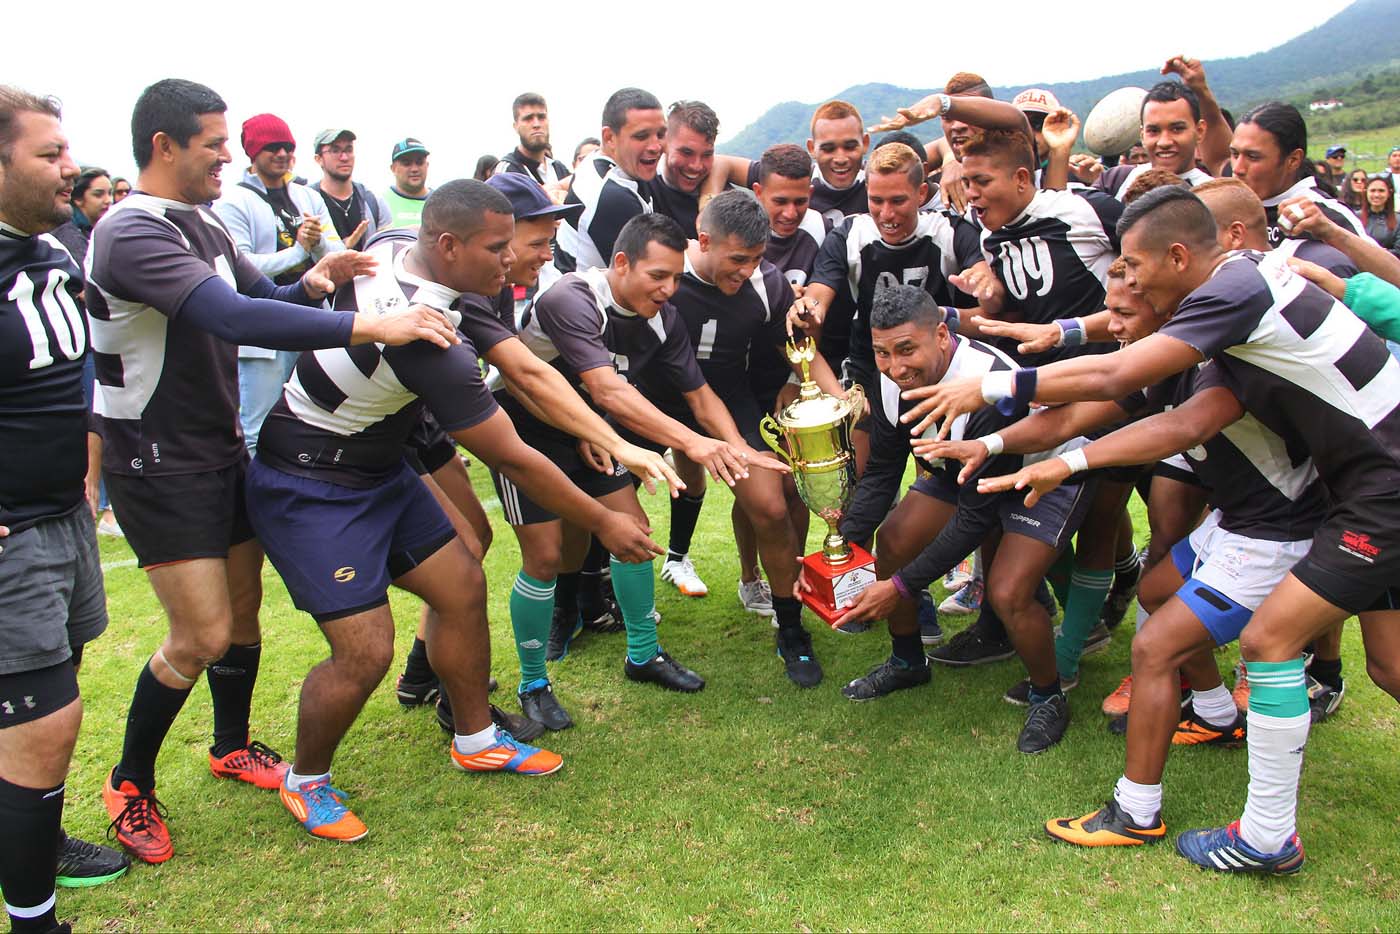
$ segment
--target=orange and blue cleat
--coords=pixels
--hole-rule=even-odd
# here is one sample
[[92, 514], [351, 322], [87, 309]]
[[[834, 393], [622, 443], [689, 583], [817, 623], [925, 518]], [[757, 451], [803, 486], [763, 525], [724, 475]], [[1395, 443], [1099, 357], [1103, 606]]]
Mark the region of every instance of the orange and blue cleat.
[[458, 752], [454, 744], [451, 748], [451, 757], [454, 765], [463, 770], [476, 772], [503, 771], [532, 776], [541, 776], [554, 773], [562, 767], [563, 761], [559, 755], [516, 740], [510, 733], [495, 729], [496, 742], [491, 746], [477, 752], [466, 754]]
[[295, 790], [288, 788], [284, 783], [279, 786], [279, 797], [283, 804], [311, 835], [324, 839], [340, 842], [352, 842], [367, 836], [368, 830], [362, 821], [343, 804], [345, 793], [330, 785], [330, 781], [328, 777], [305, 783]]
[[155, 864], [169, 860], [174, 853], [168, 829], [164, 821], [166, 812], [152, 790], [143, 792], [132, 781], [124, 780], [114, 787], [111, 773], [103, 786], [103, 799], [111, 821], [108, 831], [131, 855], [146, 863]]
[[1045, 832], [1053, 838], [1069, 843], [1086, 847], [1123, 846], [1138, 846], [1160, 842], [1165, 837], [1166, 829], [1159, 812], [1150, 825], [1139, 825], [1117, 803], [1115, 798], [1110, 797], [1103, 807], [1080, 818], [1068, 819], [1052, 819], [1045, 824]]
[[1216, 745], [1228, 747], [1236, 747], [1246, 742], [1247, 723], [1245, 715], [1238, 714], [1233, 722], [1226, 726], [1215, 726], [1202, 719], [1193, 712], [1188, 718], [1180, 721], [1172, 738], [1172, 745]]
[[262, 743], [255, 741], [222, 757], [217, 757], [211, 752], [209, 756], [210, 771], [215, 777], [235, 779], [250, 783], [260, 788], [270, 790], [282, 787], [289, 766], [279, 754]]

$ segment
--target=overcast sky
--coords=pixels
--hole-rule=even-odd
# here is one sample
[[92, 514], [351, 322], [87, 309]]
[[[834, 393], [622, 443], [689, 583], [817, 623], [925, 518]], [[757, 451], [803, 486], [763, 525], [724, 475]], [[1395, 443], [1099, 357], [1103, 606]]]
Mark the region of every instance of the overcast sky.
[[[1045, 0], [998, 0], [949, 16], [950, 3], [892, 7], [902, 24], [861, 15], [862, 4], [771, 4], [789, 12], [785, 20], [754, 0], [640, 4], [625, 14], [604, 12], [584, 20], [573, 11], [604, 11], [604, 4], [391, 2], [203, 4], [79, 0], [50, 8], [34, 3], [6, 5], [4, 80], [59, 97], [76, 159], [130, 174], [129, 111], [143, 87], [163, 77], [183, 77], [209, 84], [227, 100], [236, 169], [248, 164], [236, 145], [242, 119], [268, 110], [288, 120], [299, 145], [298, 171], [319, 178], [309, 147], [317, 130], [335, 124], [358, 133], [356, 178], [376, 188], [388, 183], [389, 148], [397, 137], [416, 135], [431, 149], [430, 183], [470, 173], [479, 154], [507, 152], [516, 142], [510, 126], [510, 101], [523, 90], [537, 90], [549, 99], [554, 149], [566, 161], [580, 138], [597, 134], [602, 103], [617, 87], [636, 85], [656, 93], [664, 105], [681, 98], [703, 99], [720, 114], [722, 143], [781, 100], [819, 101], [855, 83], [884, 82], [910, 87], [935, 87], [957, 70], [976, 70], [996, 85], [1067, 82], [1155, 66], [1178, 52], [1209, 60], [1262, 52], [1326, 21], [1350, 0], [1273, 0], [1267, 3], [1212, 3], [1204, 15], [1189, 2], [1158, 7], [1133, 0], [1060, 6], [1068, 15], [1057, 25]], [[856, 11], [850, 23], [833, 23], [836, 11]]]

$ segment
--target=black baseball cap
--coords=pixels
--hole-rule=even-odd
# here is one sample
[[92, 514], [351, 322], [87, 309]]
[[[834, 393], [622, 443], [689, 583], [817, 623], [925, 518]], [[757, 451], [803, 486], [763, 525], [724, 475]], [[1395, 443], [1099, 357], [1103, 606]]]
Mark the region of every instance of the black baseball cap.
[[541, 185], [525, 174], [509, 172], [499, 172], [485, 182], [506, 196], [511, 203], [513, 216], [518, 220], [533, 219], [547, 217], [552, 218], [571, 216], [576, 217], [582, 212], [584, 205], [580, 204], [555, 205]]

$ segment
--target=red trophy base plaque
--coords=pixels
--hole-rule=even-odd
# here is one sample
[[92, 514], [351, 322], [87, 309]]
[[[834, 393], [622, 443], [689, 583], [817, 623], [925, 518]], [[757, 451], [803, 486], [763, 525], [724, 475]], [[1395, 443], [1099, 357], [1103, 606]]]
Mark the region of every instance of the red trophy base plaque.
[[850, 543], [851, 558], [837, 566], [829, 565], [820, 550], [804, 557], [801, 567], [810, 590], [801, 594], [801, 601], [830, 627], [834, 627], [835, 622], [863, 591], [876, 581], [875, 558], [858, 544]]

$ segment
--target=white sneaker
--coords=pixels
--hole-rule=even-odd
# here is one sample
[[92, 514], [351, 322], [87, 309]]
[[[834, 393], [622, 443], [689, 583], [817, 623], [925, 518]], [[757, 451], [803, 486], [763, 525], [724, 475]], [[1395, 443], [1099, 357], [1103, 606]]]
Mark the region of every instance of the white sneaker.
[[708, 587], [699, 577], [688, 555], [678, 560], [667, 560], [663, 565], [661, 572], [661, 579], [674, 585], [682, 595], [690, 597], [703, 597], [708, 595]]
[[738, 584], [738, 597], [745, 610], [763, 617], [774, 618], [773, 627], [777, 627], [771, 589], [767, 581], [761, 578], [746, 582], [741, 580]]
[[115, 537], [124, 537], [124, 534], [119, 525], [114, 515], [108, 512], [97, 525], [97, 531], [99, 535], [103, 535]]
[[973, 560], [969, 556], [952, 569], [943, 577], [943, 585], [946, 592], [950, 595], [963, 587], [973, 579]]

